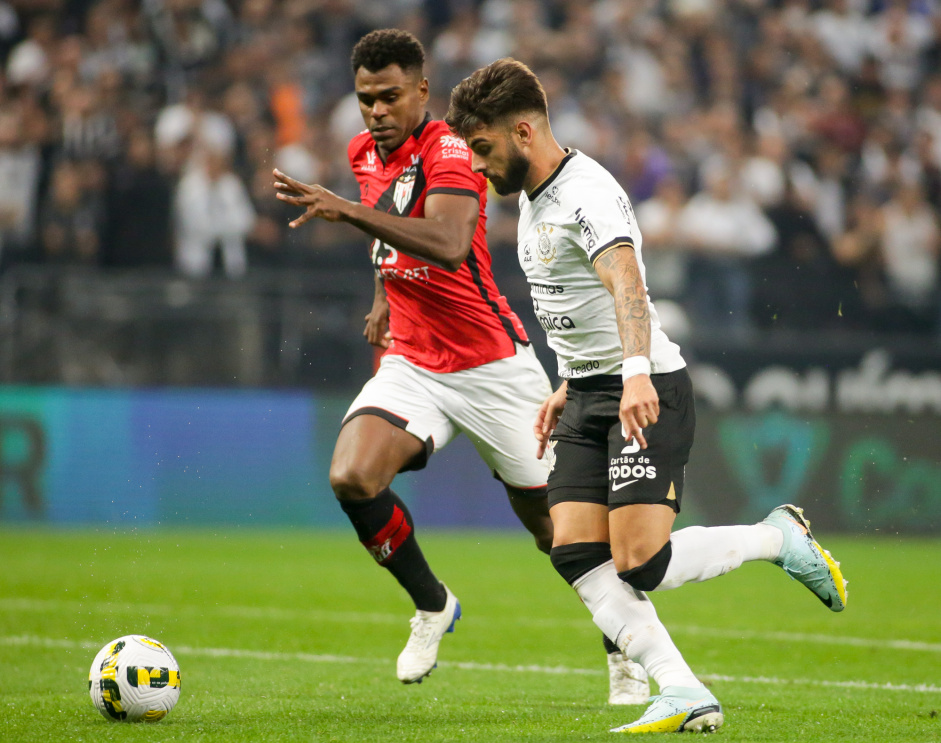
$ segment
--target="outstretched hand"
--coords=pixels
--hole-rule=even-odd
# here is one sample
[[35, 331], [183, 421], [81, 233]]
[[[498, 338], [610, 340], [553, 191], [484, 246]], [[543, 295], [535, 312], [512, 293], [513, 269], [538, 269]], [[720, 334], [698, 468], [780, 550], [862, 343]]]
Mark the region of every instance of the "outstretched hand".
[[280, 200], [292, 205], [305, 208], [305, 213], [289, 223], [290, 228], [295, 228], [314, 218], [321, 218], [331, 222], [339, 221], [343, 218], [344, 208], [352, 203], [338, 196], [322, 186], [315, 184], [311, 185], [303, 183], [286, 175], [278, 169], [274, 169], [273, 174], [276, 180], [273, 187], [278, 191], [276, 196]]

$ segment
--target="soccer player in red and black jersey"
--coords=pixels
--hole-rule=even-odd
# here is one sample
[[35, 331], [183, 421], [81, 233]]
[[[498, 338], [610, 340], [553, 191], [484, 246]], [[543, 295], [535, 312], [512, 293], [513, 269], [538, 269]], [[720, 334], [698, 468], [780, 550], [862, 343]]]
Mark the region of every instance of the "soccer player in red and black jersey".
[[388, 29], [372, 32], [359, 41], [352, 53], [355, 89], [367, 130], [354, 137], [348, 148], [349, 161], [360, 186], [361, 203], [350, 202], [317, 185], [303, 184], [275, 170], [277, 197], [306, 211], [290, 224], [293, 228], [313, 218], [350, 222], [372, 238], [370, 251], [376, 278], [375, 298], [364, 332], [370, 342], [386, 349], [378, 370], [351, 405], [338, 436], [330, 472], [331, 486], [364, 545], [398, 580], [416, 604], [411, 636], [398, 660], [397, 675], [405, 684], [422, 680], [435, 666], [439, 642], [461, 614], [457, 598], [434, 576], [419, 547], [410, 513], [389, 485], [399, 471], [422, 468], [430, 454], [464, 431], [505, 487], [514, 510], [545, 553], [551, 547], [552, 529], [546, 502], [547, 463], [537, 458], [532, 426], [541, 403], [552, 389], [530, 346], [523, 327], [494, 283], [485, 236], [487, 181], [471, 170], [468, 146], [427, 113], [428, 82], [423, 75], [424, 52], [418, 40], [405, 31]]

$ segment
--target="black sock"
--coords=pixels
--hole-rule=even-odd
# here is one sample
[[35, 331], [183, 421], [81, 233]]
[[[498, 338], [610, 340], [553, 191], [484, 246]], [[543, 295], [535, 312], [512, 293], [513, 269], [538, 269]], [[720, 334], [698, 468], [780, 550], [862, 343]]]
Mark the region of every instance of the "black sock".
[[403, 501], [388, 487], [373, 499], [340, 501], [341, 506], [353, 525], [361, 542], [380, 565], [389, 570], [411, 597], [417, 609], [428, 611], [443, 611], [446, 601], [445, 589], [432, 572], [417, 542], [411, 516]]
[[585, 542], [552, 547], [550, 553], [550, 561], [559, 574], [571, 585], [584, 575], [599, 566], [612, 559], [611, 546], [605, 542]]
[[605, 635], [603, 633], [603, 641], [606, 653], [610, 654], [614, 652], [620, 652], [618, 646]]

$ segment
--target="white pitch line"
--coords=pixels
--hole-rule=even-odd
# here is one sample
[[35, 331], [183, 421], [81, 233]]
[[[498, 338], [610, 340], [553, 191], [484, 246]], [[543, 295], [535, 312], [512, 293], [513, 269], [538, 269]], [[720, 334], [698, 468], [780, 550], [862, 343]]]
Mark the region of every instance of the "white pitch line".
[[715, 628], [707, 628], [691, 625], [672, 625], [668, 628], [672, 634], [685, 634], [734, 639], [837, 645], [923, 652], [941, 652], [941, 644], [917, 641], [885, 639], [881, 640], [835, 635], [777, 632]]
[[[208, 614], [257, 620], [298, 622], [305, 621], [398, 625], [404, 623], [406, 616], [391, 613], [340, 611], [324, 609], [291, 609], [229, 605], [216, 605], [195, 607], [148, 604], [126, 604], [109, 602], [73, 600], [6, 598], [0, 600], [0, 610], [30, 612], [71, 612], [76, 613], [105, 612], [180, 616], [193, 615], [204, 616]], [[859, 647], [933, 653], [941, 653], [941, 644], [903, 639], [878, 639], [835, 635], [705, 627], [679, 624], [668, 627], [672, 635], [682, 634], [727, 639], [749, 640]], [[577, 630], [592, 626], [586, 614], [585, 620], [540, 617], [521, 619], [529, 627], [560, 627]], [[507, 623], [505, 618], [496, 619], [485, 616], [476, 616], [473, 621], [482, 624]]]
[[[862, 681], [835, 681], [815, 679], [785, 679], [772, 677], [734, 676], [714, 674], [704, 674], [699, 677], [706, 681], [785, 686], [797, 685], [866, 690], [941, 694], [941, 687], [927, 684], [910, 684], [878, 683]], [[325, 654], [291, 653], [222, 648], [202, 648], [187, 646], [174, 646], [173, 653], [181, 657], [188, 656], [296, 662], [346, 664], [379, 662], [386, 665], [392, 662], [374, 658], [362, 658]], [[605, 671], [560, 666], [518, 665], [466, 662], [440, 662], [438, 666], [475, 671], [548, 674], [557, 675], [602, 675]], [[90, 641], [81, 641], [40, 637], [28, 635], [0, 636], [0, 645], [37, 647], [60, 649], [98, 649], [100, 644]]]

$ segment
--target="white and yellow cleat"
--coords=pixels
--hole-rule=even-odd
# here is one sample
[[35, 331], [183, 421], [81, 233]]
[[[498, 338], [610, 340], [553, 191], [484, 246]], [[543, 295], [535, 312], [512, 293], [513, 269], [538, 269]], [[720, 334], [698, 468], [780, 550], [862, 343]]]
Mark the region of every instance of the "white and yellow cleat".
[[620, 651], [608, 653], [609, 683], [609, 696], [608, 703], [612, 705], [636, 705], [648, 703], [650, 697], [648, 675], [641, 665], [631, 660]]
[[774, 563], [783, 569], [789, 576], [805, 585], [832, 611], [839, 612], [845, 608], [847, 600], [847, 583], [842, 574], [839, 563], [815, 541], [810, 531], [810, 521], [804, 517], [802, 509], [790, 504], [785, 504], [774, 509], [762, 522], [779, 528], [784, 536], [782, 549]]
[[411, 633], [407, 643], [397, 660], [397, 677], [405, 684], [420, 683], [437, 666], [437, 653], [440, 642], [445, 633], [454, 631], [455, 623], [461, 616], [460, 603], [452, 592], [444, 585], [447, 596], [445, 607], [441, 612], [432, 612], [417, 610], [415, 616], [410, 619]]
[[610, 730], [614, 733], [658, 733], [691, 732], [711, 733], [716, 731], [723, 724], [724, 719], [719, 702], [705, 687], [674, 687], [665, 687], [659, 695], [652, 698], [652, 703], [641, 718], [628, 724]]

